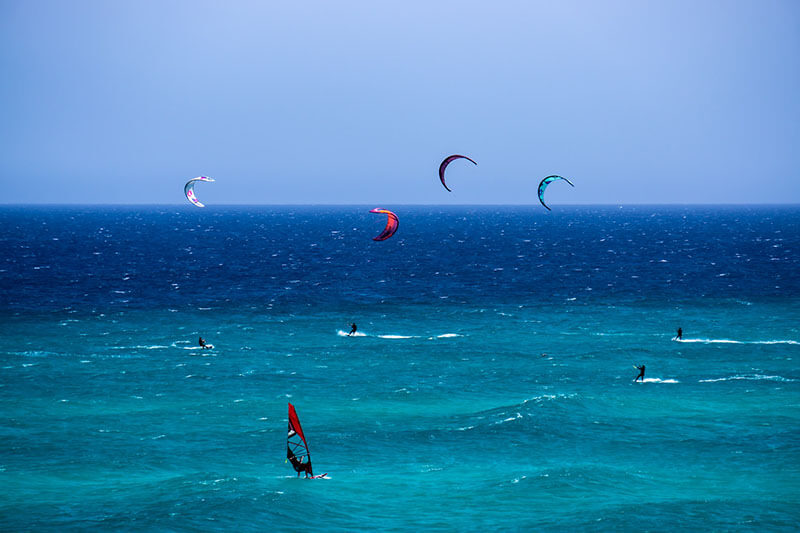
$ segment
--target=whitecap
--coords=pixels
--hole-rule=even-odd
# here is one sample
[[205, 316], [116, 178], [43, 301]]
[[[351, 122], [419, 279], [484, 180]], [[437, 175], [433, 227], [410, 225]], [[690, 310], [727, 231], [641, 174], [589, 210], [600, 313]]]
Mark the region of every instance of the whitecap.
[[340, 336], [345, 337], [349, 336], [356, 337], [364, 337], [367, 335], [361, 332], [356, 332], [352, 334], [348, 334], [348, 333], [342, 330], [337, 330], [337, 335]]
[[752, 375], [737, 375], [721, 378], [699, 380], [697, 381], [703, 383], [724, 381], [747, 380], [754, 380], [758, 381], [762, 380], [788, 382], [794, 382], [798, 380], [785, 377], [772, 375], [750, 374]]
[[517, 411], [516, 416], [510, 417], [507, 418], [501, 421], [494, 423], [497, 424], [501, 424], [503, 423], [512, 421], [523, 418], [523, 415]]
[[133, 346], [113, 346], [109, 349], [119, 350], [132, 349], [145, 349], [149, 350], [156, 349], [164, 349], [169, 348], [169, 346], [161, 345], [137, 345]]
[[690, 343], [704, 343], [708, 344], [710, 343], [733, 344], [781, 344], [800, 345], [800, 341], [792, 340], [777, 340], [755, 341], [744, 341], [728, 339], [719, 339], [697, 338], [695, 339], [673, 339], [677, 342]]

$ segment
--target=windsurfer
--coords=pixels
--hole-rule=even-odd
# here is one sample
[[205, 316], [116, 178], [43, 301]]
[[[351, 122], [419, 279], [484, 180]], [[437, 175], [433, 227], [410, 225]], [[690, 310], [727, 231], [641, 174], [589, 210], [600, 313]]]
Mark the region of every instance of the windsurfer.
[[202, 348], [203, 349], [207, 349], [208, 347], [205, 340], [201, 337], [199, 337], [198, 343]]
[[639, 366], [635, 366], [640, 372], [638, 376], [635, 378], [634, 382], [635, 382], [640, 378], [642, 378], [642, 382], [644, 381], [645, 367], [644, 363], [643, 365]]
[[287, 446], [287, 457], [290, 462], [297, 473], [298, 477], [304, 472], [306, 477], [313, 477], [313, 474], [310, 462], [306, 463], [303, 462], [303, 457], [298, 458]]
[[351, 326], [351, 330], [347, 335], [347, 336], [351, 336], [356, 333], [357, 329], [357, 325], [354, 323], [352, 323]]
[[680, 326], [677, 330], [677, 334], [674, 340], [682, 340], [682, 329]]

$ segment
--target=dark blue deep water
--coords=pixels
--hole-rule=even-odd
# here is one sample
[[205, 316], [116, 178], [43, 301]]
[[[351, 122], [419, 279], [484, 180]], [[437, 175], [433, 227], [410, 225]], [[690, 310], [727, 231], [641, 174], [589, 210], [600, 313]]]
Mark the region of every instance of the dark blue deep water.
[[[535, 207], [388, 207], [400, 216], [400, 231], [386, 242], [372, 242], [386, 222], [363, 207], [186, 207], [0, 207], [0, 487], [0, 529], [9, 531], [94, 529], [160, 531], [439, 530], [798, 530], [800, 517], [800, 207], [560, 207], [549, 213]], [[298, 480], [285, 459], [287, 402], [295, 404], [312, 451], [315, 473], [329, 472], [329, 480]], [[646, 382], [634, 384], [635, 364], [646, 364]], [[212, 351], [196, 349], [199, 335], [216, 346]], [[344, 337], [354, 320], [361, 336]], [[682, 326], [684, 342], [671, 340]]]

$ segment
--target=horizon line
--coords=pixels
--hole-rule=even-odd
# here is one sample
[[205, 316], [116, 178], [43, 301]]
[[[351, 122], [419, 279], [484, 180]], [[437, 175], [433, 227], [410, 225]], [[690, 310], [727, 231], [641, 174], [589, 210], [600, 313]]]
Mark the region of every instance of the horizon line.
[[[392, 204], [388, 202], [382, 203], [371, 202], [371, 203], [256, 203], [206, 204], [205, 208], [224, 207], [337, 207], [381, 205], [432, 207], [533, 207], [541, 205], [536, 203], [528, 203], [520, 204], [510, 203], [504, 204], [487, 203], [469, 204], [403, 203]], [[571, 207], [596, 207], [653, 206], [676, 207], [711, 206], [800, 206], [800, 202], [773, 202], [745, 203], [741, 202], [715, 203], [691, 202], [693, 203], [592, 203], [570, 204], [558, 204], [558, 208]], [[88, 207], [92, 206], [105, 207], [134, 207], [138, 206], [161, 207], [190, 207], [190, 204], [184, 202], [170, 203], [146, 203], [142, 202], [130, 203], [79, 203], [75, 202], [61, 203], [52, 203], [40, 202], [36, 203], [18, 202], [0, 202], [0, 207]]]

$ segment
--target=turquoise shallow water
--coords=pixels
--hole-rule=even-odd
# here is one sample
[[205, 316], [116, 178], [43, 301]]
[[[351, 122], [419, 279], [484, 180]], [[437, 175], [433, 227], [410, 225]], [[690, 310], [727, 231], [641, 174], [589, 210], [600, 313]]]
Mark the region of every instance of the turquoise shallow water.
[[[151, 530], [297, 530], [301, 529], [550, 530], [796, 529], [800, 523], [800, 349], [797, 208], [564, 208], [558, 219], [533, 216], [524, 208], [408, 208], [395, 241], [371, 242], [383, 224], [357, 208], [229, 208], [203, 212], [161, 208], [5, 208], [0, 211], [8, 254], [2, 267], [0, 463], [0, 527], [7, 530], [120, 529]], [[316, 473], [329, 472], [329, 480], [298, 480], [285, 459], [286, 402], [295, 404], [311, 448]], [[632, 383], [640, 363], [647, 364], [647, 383]], [[217, 347], [210, 352], [194, 348], [200, 334]], [[349, 321], [356, 321], [363, 336], [344, 337]], [[672, 341], [676, 327], [683, 326], [685, 342]]]

